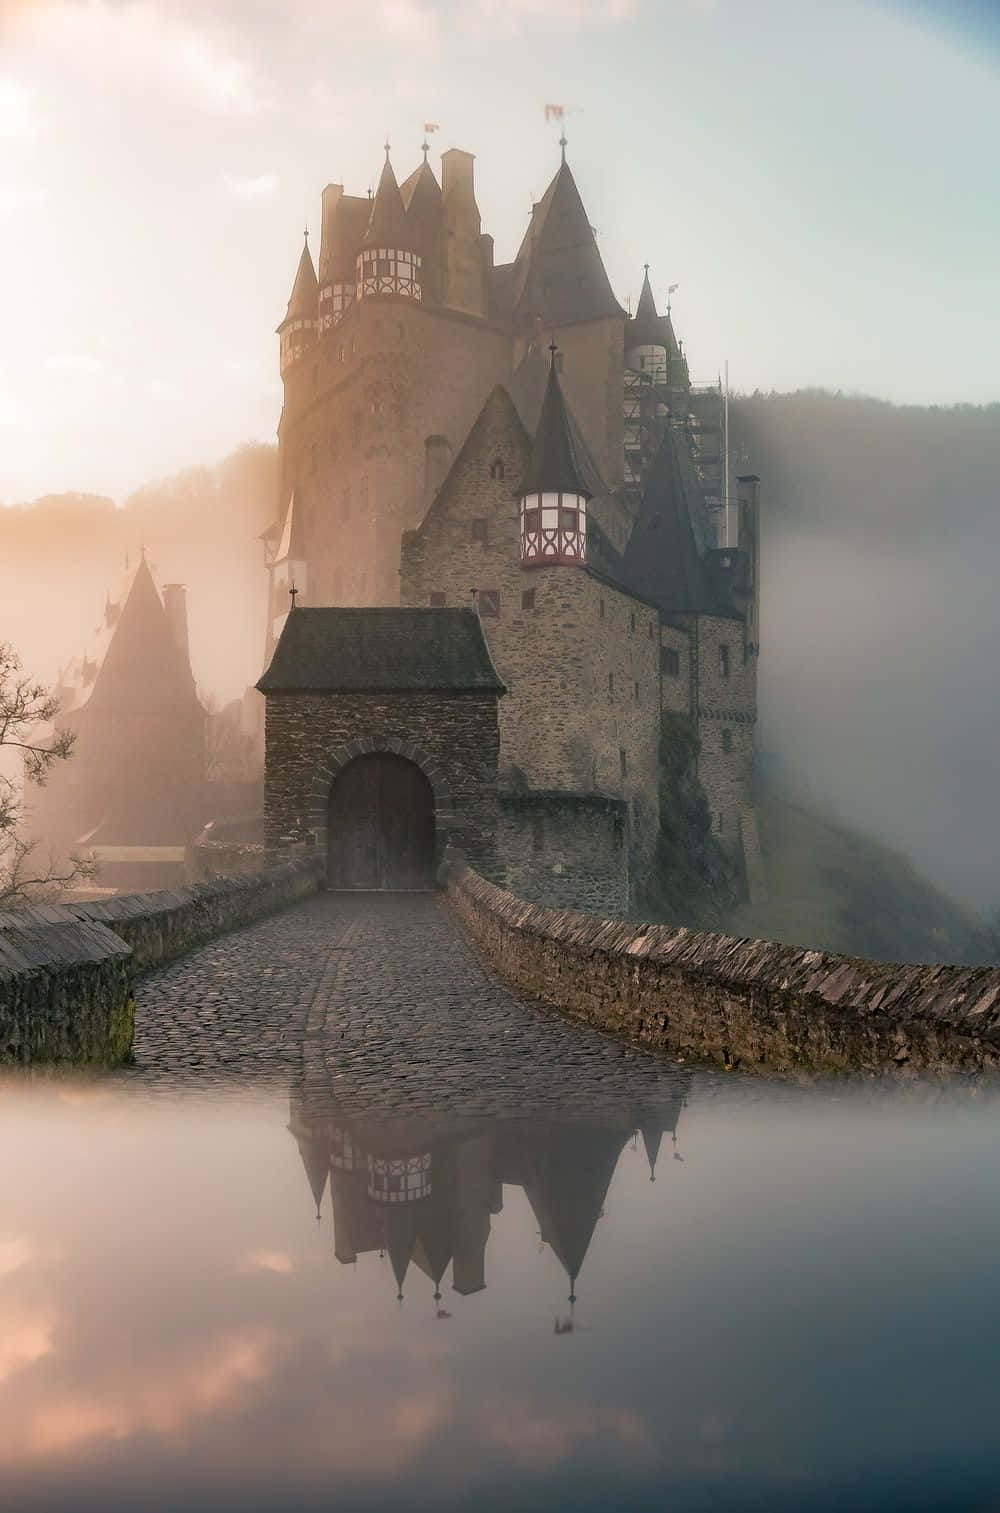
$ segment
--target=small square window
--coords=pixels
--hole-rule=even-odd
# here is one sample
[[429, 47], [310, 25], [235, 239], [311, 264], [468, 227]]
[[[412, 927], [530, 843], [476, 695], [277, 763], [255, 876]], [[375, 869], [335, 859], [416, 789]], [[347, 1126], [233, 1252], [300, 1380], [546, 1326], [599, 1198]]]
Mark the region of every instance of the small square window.
[[521, 596], [521, 606], [522, 610], [533, 610], [535, 607], [535, 597], [536, 591], [533, 589], [523, 590]]
[[473, 519], [471, 523], [471, 539], [485, 544], [488, 542], [488, 520], [482, 517]]
[[541, 515], [541, 511], [537, 508], [531, 508], [524, 511], [523, 520], [524, 531], [527, 533], [535, 533], [540, 529]]
[[444, 608], [446, 600], [444, 592], [435, 591], [430, 593], [429, 600], [430, 607], [437, 608]]
[[479, 613], [483, 617], [490, 617], [499, 618], [500, 612], [500, 590], [480, 590], [478, 596]]
[[578, 511], [570, 509], [562, 509], [560, 512], [560, 527], [563, 532], [569, 534], [576, 533], [578, 529]]

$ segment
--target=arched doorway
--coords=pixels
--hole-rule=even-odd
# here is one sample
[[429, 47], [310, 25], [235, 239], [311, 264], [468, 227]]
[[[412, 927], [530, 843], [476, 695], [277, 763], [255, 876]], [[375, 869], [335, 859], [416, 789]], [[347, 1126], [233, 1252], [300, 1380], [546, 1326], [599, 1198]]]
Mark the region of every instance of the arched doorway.
[[434, 793], [427, 778], [413, 762], [389, 752], [357, 757], [337, 775], [330, 790], [327, 832], [328, 856], [328, 886], [334, 889], [425, 889], [433, 884], [435, 837]]

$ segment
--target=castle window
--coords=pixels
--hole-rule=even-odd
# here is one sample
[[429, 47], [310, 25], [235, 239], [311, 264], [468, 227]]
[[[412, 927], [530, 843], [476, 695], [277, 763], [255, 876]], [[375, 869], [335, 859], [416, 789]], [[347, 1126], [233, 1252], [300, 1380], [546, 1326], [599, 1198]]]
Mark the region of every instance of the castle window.
[[640, 697], [640, 686], [637, 680], [634, 683], [634, 697], [636, 702], [638, 702]]
[[342, 364], [346, 361], [345, 345], [341, 344], [338, 349], [338, 362]]
[[537, 508], [526, 509], [523, 518], [524, 530], [526, 534], [536, 533], [540, 530], [541, 520], [541, 510]]
[[632, 807], [633, 818], [636, 823], [640, 822], [641, 814], [641, 806], [638, 798], [633, 798]]
[[441, 608], [445, 607], [445, 593], [438, 591], [430, 592], [429, 601], [430, 607], [435, 608]]
[[531, 844], [532, 854], [538, 855], [544, 852], [544, 819], [541, 815], [532, 818], [531, 835]]
[[483, 617], [490, 617], [499, 618], [500, 612], [500, 590], [480, 590], [478, 596], [479, 613]]
[[490, 475], [493, 480], [504, 479], [505, 472], [504, 463], [500, 458], [496, 458], [490, 466]]
[[661, 647], [661, 671], [665, 674], [671, 676], [679, 676], [680, 670], [680, 661], [678, 649], [669, 647]]
[[609, 698], [613, 698], [614, 694], [614, 676], [613, 672], [608, 672], [608, 692]]
[[604, 620], [605, 617], [605, 601], [601, 598], [599, 605], [599, 617]]
[[730, 677], [730, 649], [728, 645], [724, 643], [719, 645], [719, 674], [723, 679]]
[[566, 533], [577, 533], [579, 517], [577, 510], [562, 509], [560, 512], [560, 529]]
[[627, 775], [627, 752], [625, 748], [619, 748], [620, 770], [620, 776], [624, 779]]
[[634, 633], [636, 629], [636, 617], [634, 611], [630, 616], [630, 633]]
[[723, 829], [723, 815], [721, 810], [718, 815], [718, 822], [717, 827], [719, 832], [721, 833]]
[[481, 517], [472, 519], [471, 526], [471, 539], [486, 544], [488, 541], [488, 519]]
[[651, 619], [648, 623], [648, 638], [651, 639], [653, 638], [654, 630], [653, 623]]
[[727, 753], [732, 751], [732, 732], [728, 729], [723, 729], [721, 737], [722, 750]]
[[521, 605], [522, 610], [533, 610], [535, 607], [535, 589], [522, 590]]

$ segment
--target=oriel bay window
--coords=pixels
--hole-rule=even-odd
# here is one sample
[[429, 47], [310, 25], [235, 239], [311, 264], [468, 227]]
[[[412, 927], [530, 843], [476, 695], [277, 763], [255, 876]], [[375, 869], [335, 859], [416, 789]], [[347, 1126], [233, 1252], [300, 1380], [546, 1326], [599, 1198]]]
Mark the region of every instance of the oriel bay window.
[[422, 297], [422, 260], [418, 254], [404, 249], [380, 247], [365, 247], [357, 259], [357, 286], [358, 298], [380, 294], [400, 294], [419, 301]]
[[525, 494], [521, 501], [521, 565], [551, 563], [584, 563], [586, 559], [586, 499], [582, 494], [546, 493]]

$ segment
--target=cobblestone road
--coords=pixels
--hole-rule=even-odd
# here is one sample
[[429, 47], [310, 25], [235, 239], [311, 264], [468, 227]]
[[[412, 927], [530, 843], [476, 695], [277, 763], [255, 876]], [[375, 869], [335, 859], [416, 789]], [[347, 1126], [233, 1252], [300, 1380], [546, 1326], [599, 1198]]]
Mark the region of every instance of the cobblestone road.
[[679, 1072], [611, 1038], [568, 1022], [514, 993], [496, 979], [463, 935], [440, 894], [321, 894], [248, 929], [226, 935], [142, 979], [137, 987], [136, 1067], [126, 1075], [161, 1084], [321, 1076], [342, 1108], [370, 1112], [433, 1110], [447, 1095], [482, 1115], [552, 1105], [590, 1109], [600, 1096], [636, 1098], [664, 1096]]

